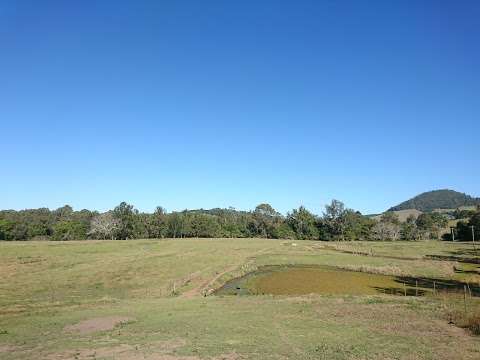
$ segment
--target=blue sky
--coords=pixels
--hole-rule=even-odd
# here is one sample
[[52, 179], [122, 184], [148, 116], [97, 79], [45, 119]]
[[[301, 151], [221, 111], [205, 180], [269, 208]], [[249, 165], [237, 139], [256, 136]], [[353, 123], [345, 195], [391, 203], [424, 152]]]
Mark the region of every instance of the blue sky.
[[106, 210], [125, 200], [148, 212], [160, 204], [171, 211], [187, 208], [235, 207], [246, 210], [266, 201], [283, 213], [302, 204], [319, 214], [332, 197], [341, 200], [351, 207], [366, 213], [377, 213], [423, 191], [447, 187], [480, 197], [480, 173], [478, 145], [480, 123], [480, 1], [45, 1], [12, 0], [0, 2], [0, 166], [0, 208], [58, 207], [67, 203], [76, 208]]

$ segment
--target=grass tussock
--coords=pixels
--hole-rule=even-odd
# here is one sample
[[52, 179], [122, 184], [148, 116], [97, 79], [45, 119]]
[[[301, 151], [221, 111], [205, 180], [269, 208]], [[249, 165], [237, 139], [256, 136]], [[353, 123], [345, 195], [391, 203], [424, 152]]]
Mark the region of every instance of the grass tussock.
[[476, 311], [475, 313], [471, 313], [457, 312], [450, 316], [451, 320], [450, 321], [459, 327], [469, 330], [472, 334], [476, 335], [480, 335], [480, 311]]
[[469, 329], [472, 333], [476, 335], [480, 335], [480, 314], [473, 314], [467, 318], [464, 326]]
[[459, 294], [449, 294], [447, 295], [443, 294], [443, 312], [444, 310], [446, 320], [450, 323], [467, 330], [474, 335], [480, 335], [480, 299], [470, 296], [467, 294], [463, 295]]

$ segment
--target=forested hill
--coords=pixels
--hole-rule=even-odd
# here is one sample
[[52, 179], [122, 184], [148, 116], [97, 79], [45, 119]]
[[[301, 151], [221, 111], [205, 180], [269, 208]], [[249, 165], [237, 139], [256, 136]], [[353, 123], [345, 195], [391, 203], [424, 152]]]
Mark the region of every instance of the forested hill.
[[424, 212], [428, 212], [437, 209], [455, 209], [462, 206], [471, 206], [480, 205], [480, 198], [475, 198], [465, 194], [452, 190], [445, 189], [441, 190], [437, 190], [423, 193], [415, 197], [389, 209], [389, 211], [397, 211], [411, 209], [415, 209]]

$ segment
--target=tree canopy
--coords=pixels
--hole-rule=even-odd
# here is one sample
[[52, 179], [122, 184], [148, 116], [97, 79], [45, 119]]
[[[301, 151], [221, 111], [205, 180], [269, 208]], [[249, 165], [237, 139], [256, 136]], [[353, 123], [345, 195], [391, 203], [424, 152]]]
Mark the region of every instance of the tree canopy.
[[[55, 210], [50, 210], [45, 208], [17, 211], [0, 211], [0, 240], [22, 240], [39, 239], [62, 240], [105, 239], [174, 238], [201, 237], [245, 238], [249, 237], [331, 241], [378, 240], [382, 241], [403, 240], [438, 239], [446, 226], [447, 220], [443, 215], [434, 213], [423, 214], [417, 219], [412, 218], [401, 224], [394, 212], [387, 212], [377, 221], [345, 206], [341, 201], [334, 200], [324, 208], [323, 215], [316, 215], [303, 206], [293, 209], [284, 216], [267, 203], [258, 204], [253, 211], [240, 211], [233, 208], [204, 210], [204, 209], [168, 212], [159, 205], [152, 214], [141, 212], [132, 205], [125, 202], [121, 203], [112, 210], [102, 213], [86, 210], [76, 211], [67, 205]], [[471, 224], [478, 224], [480, 218], [472, 216]]]

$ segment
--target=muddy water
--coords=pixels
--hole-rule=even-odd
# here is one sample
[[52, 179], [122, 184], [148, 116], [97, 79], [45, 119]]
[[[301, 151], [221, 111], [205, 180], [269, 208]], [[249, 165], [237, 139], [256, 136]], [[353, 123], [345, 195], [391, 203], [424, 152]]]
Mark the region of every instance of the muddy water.
[[403, 284], [396, 282], [394, 277], [389, 276], [342, 270], [330, 267], [308, 266], [265, 266], [254, 272], [232, 280], [216, 291], [216, 295], [255, 295], [262, 294], [285, 295], [300, 295], [313, 293], [324, 294], [340, 294], [363, 295], [385, 293], [403, 293]]

